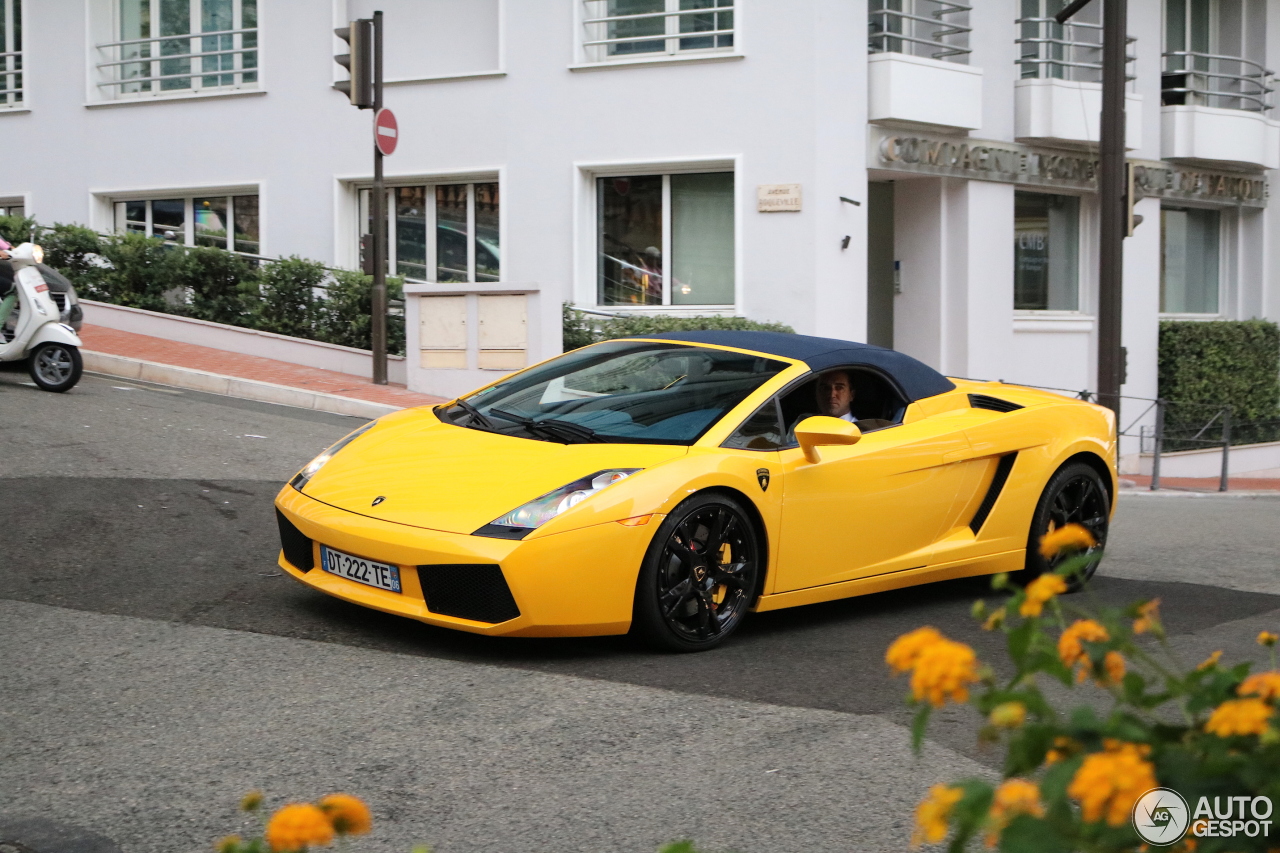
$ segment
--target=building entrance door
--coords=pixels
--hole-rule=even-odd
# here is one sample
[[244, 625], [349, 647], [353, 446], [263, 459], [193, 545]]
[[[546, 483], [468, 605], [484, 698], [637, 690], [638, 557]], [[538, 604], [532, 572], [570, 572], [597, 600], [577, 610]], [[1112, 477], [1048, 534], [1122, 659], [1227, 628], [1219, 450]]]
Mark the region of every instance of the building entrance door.
[[894, 240], [894, 182], [868, 182], [867, 285], [867, 343], [888, 348], [894, 346], [894, 267], [895, 263]]

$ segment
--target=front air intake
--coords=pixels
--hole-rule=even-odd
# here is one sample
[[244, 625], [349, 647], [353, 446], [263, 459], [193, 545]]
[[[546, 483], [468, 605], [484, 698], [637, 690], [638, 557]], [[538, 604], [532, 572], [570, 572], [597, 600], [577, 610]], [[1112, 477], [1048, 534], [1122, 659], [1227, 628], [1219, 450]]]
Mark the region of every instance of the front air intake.
[[277, 509], [276, 514], [284, 556], [287, 562], [300, 571], [306, 572], [314, 568], [314, 561], [312, 540], [304, 534]]
[[968, 397], [972, 408], [985, 409], [1005, 413], [1014, 411], [1025, 407], [1024, 406], [998, 398], [979, 394], [969, 394]]
[[491, 564], [462, 564], [458, 565], [421, 565], [417, 570], [427, 608], [431, 613], [493, 624], [516, 618], [520, 612], [499, 566]]

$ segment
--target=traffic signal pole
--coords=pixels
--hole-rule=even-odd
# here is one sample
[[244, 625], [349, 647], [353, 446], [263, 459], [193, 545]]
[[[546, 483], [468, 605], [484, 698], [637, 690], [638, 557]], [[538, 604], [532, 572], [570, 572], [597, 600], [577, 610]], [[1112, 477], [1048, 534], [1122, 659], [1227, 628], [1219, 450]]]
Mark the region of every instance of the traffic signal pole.
[[[1126, 165], [1125, 132], [1125, 106], [1127, 27], [1127, 0], [1103, 0], [1102, 109], [1099, 146], [1100, 162], [1099, 185], [1100, 216], [1097, 387], [1098, 402], [1119, 414], [1121, 386], [1125, 377], [1124, 351], [1122, 345], [1123, 271], [1123, 240], [1128, 230], [1128, 208], [1130, 204]], [[1075, 0], [1054, 17], [1062, 25], [1091, 0]]]
[[[386, 270], [388, 257], [386, 195], [384, 179], [384, 156], [376, 143], [376, 126], [374, 132], [374, 181], [372, 190], [371, 213], [373, 220], [373, 241], [374, 247], [371, 309], [372, 383], [387, 384], [387, 307]], [[383, 13], [375, 10], [373, 18], [373, 114], [375, 118], [383, 106]]]

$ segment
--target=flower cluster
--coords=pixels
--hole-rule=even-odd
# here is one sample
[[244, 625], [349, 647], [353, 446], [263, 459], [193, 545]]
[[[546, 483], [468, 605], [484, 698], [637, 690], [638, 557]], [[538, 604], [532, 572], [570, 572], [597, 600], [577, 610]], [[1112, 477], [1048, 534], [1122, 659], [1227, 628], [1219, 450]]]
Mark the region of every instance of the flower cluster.
[[[306, 803], [290, 803], [280, 807], [265, 822], [262, 837], [247, 842], [235, 835], [224, 838], [214, 846], [219, 853], [300, 853], [314, 847], [327, 846], [337, 837], [367, 834], [372, 829], [372, 815], [366, 804], [358, 798], [347, 794], [335, 793], [322, 798], [318, 804]], [[253, 790], [243, 798], [240, 805], [242, 811], [261, 815], [264, 799], [262, 792]]]
[[[1158, 787], [1173, 787], [1197, 803], [1201, 793], [1280, 799], [1280, 667], [1275, 658], [1280, 635], [1264, 630], [1256, 640], [1272, 654], [1271, 669], [1250, 675], [1250, 664], [1226, 665], [1218, 651], [1193, 669], [1180, 665], [1169, 648], [1157, 598], [1122, 608], [1083, 609], [1062, 597], [1071, 587], [1066, 578], [1083, 577], [1100, 552], [1088, 531], [1066, 525], [1043, 537], [1040, 552], [1055, 568], [1018, 589], [998, 575], [992, 586], [1009, 597], [994, 611], [978, 601], [972, 613], [986, 630], [1006, 633], [1011, 664], [1000, 679], [977, 659], [972, 649], [928, 626], [901, 636], [890, 646], [885, 659], [894, 673], [911, 673], [911, 700], [918, 707], [912, 742], [918, 750], [932, 709], [947, 702], [970, 702], [985, 717], [981, 740], [1005, 745], [1004, 780], [996, 785], [980, 778], [935, 785], [916, 809], [913, 844], [949, 842], [951, 851], [963, 851], [979, 840], [1005, 853], [1078, 850], [1096, 853], [1132, 853], [1143, 849], [1131, 817], [1143, 795]], [[1229, 840], [1208, 833], [1187, 835], [1166, 849], [1173, 851], [1280, 853], [1276, 838], [1238, 836]], [[1090, 682], [1104, 689], [1109, 709], [1094, 700], [1069, 709], [1043, 690], [1041, 679], [1055, 680], [1069, 691]]]

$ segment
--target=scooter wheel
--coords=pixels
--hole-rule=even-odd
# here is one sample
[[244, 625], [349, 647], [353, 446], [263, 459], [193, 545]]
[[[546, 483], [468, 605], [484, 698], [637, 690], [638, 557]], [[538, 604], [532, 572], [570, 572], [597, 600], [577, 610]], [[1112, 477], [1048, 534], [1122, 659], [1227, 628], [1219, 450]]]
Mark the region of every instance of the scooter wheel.
[[65, 392], [77, 384], [82, 374], [83, 364], [81, 355], [77, 347], [55, 342], [48, 342], [40, 345], [33, 350], [29, 359], [29, 373], [35, 383], [40, 389], [51, 392]]

